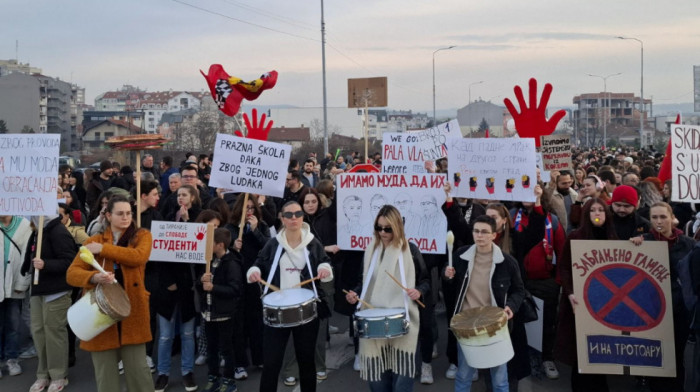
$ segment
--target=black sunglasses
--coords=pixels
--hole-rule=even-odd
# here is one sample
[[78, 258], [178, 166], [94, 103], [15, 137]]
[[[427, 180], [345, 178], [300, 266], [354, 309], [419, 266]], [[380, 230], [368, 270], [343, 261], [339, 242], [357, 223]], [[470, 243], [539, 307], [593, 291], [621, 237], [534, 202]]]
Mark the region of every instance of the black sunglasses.
[[383, 227], [378, 225], [374, 227], [375, 231], [379, 232], [383, 232], [382, 231], [389, 234], [393, 233], [393, 230], [391, 226]]
[[301, 210], [294, 212], [287, 211], [282, 213], [282, 216], [287, 219], [292, 219], [293, 217], [300, 218], [304, 216], [304, 212]]

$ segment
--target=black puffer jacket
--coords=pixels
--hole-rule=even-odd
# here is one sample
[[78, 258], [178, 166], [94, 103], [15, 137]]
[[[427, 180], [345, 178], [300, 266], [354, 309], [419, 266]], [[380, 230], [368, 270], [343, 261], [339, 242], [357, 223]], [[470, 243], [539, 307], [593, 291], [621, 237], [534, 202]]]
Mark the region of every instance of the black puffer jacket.
[[[65, 291], [70, 291], [74, 288], [66, 283], [66, 273], [76, 254], [74, 238], [62, 223], [59, 216], [46, 224], [43, 231], [42, 248], [41, 258], [45, 264], [44, 268], [39, 273], [39, 285], [32, 285], [31, 296], [47, 295], [59, 293]], [[34, 269], [31, 260], [35, 257], [36, 245], [36, 233], [34, 233], [28, 243], [29, 248], [25, 255], [27, 255], [21, 269], [22, 274], [34, 273]]]
[[[209, 292], [204, 291], [201, 281], [201, 274], [198, 275], [197, 286], [199, 293], [201, 308], [202, 311], [209, 311], [212, 319], [224, 317], [233, 317], [240, 304], [240, 300], [243, 293], [243, 273], [241, 269], [241, 255], [237, 252], [228, 251], [222, 258], [219, 264], [215, 269], [212, 263], [211, 272], [213, 276], [213, 289]], [[211, 306], [207, 304], [207, 296], [211, 294]]]

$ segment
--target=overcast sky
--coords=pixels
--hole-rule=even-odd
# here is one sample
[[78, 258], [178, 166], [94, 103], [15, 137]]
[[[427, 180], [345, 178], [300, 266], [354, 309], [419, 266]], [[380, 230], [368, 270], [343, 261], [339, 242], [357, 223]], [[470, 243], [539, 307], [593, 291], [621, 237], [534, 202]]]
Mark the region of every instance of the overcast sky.
[[[700, 65], [700, 0], [653, 1], [649, 0], [527, 1], [325, 0], [328, 106], [335, 107], [347, 106], [347, 78], [388, 76], [390, 108], [432, 111], [432, 59], [434, 50], [456, 44], [456, 48], [436, 53], [437, 110], [462, 107], [468, 103], [468, 86], [473, 83], [470, 96], [502, 104], [504, 97], [514, 98], [513, 85], [525, 86], [531, 76], [555, 86], [549, 105], [571, 105], [574, 94], [603, 91], [603, 80], [585, 74], [607, 75], [622, 73], [607, 80], [608, 91], [640, 93], [640, 43], [613, 38], [619, 35], [638, 38], [644, 42], [644, 96], [659, 104], [693, 102], [693, 65]], [[187, 0], [49, 1], [3, 0], [0, 6], [0, 59], [15, 58], [15, 41], [19, 40], [19, 60], [43, 69], [44, 73], [85, 86], [88, 103], [93, 104], [96, 95], [129, 84], [150, 90], [199, 90], [207, 87], [198, 69], [207, 70], [211, 63], [221, 63], [229, 73], [249, 81], [272, 69], [279, 71], [278, 85], [255, 101], [265, 105], [284, 104], [307, 107], [322, 107], [321, 66], [320, 1]]]

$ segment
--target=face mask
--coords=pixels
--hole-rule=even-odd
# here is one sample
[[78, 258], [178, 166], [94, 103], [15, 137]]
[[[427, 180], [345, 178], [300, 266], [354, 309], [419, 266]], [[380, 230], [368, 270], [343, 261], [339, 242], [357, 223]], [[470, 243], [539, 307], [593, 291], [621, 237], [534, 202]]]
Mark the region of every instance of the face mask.
[[458, 205], [461, 207], [466, 207], [468, 203], [467, 201], [458, 201]]

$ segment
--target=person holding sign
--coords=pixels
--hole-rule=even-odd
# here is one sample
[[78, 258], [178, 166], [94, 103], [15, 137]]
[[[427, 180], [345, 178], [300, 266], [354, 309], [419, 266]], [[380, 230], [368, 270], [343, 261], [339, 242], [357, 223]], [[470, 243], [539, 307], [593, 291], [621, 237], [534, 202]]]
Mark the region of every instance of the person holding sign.
[[[605, 200], [597, 198], [592, 198], [583, 205], [581, 216], [580, 227], [569, 235], [564, 245], [562, 255], [558, 263], [558, 271], [562, 286], [562, 295], [559, 303], [557, 340], [555, 346], [555, 358], [572, 367], [571, 378], [572, 392], [608, 392], [608, 388], [606, 376], [598, 374], [582, 374], [578, 372], [577, 348], [574, 317], [578, 306], [582, 305], [573, 293], [571, 240], [614, 240], [618, 239], [613, 223], [612, 213]], [[588, 181], [588, 177], [584, 182]]]
[[681, 230], [673, 226], [674, 215], [671, 206], [663, 201], [652, 204], [649, 214], [651, 223], [651, 230], [642, 236], [645, 241], [664, 241], [668, 244], [669, 254], [671, 293], [673, 312], [674, 339], [676, 359], [676, 377], [658, 377], [650, 378], [649, 383], [651, 391], [682, 391], [685, 377], [685, 370], [683, 356], [686, 342], [689, 334], [690, 316], [683, 300], [682, 288], [679, 280], [677, 267], [680, 260], [690, 252], [695, 245], [693, 239], [684, 235]]
[[[299, 203], [291, 200], [282, 206], [281, 213], [283, 228], [276, 237], [270, 240], [260, 252], [255, 263], [247, 272], [247, 281], [251, 283], [260, 282], [268, 285], [273, 285], [283, 290], [292, 288], [303, 282], [307, 282], [304, 286], [312, 289], [316, 298], [323, 297], [320, 289], [312, 279], [317, 278], [324, 282], [333, 280], [333, 271], [322, 245], [312, 234], [308, 225], [303, 222], [304, 213]], [[267, 325], [264, 328], [263, 350], [265, 354], [260, 387], [260, 392], [273, 392], [277, 390], [278, 377], [282, 364], [284, 352], [281, 348], [286, 346], [290, 333], [294, 338], [294, 344], [300, 375], [301, 391], [306, 392], [314, 392], [316, 388], [316, 377], [314, 353], [319, 324], [318, 317], [307, 323], [292, 327], [274, 327]], [[328, 317], [330, 310], [322, 301], [318, 307], [319, 317]], [[266, 275], [266, 281], [261, 277]]]
[[[361, 302], [364, 306], [368, 303], [377, 308], [390, 308], [405, 309], [410, 326], [407, 333], [399, 337], [372, 339], [360, 339], [359, 353], [361, 364], [360, 377], [369, 382], [370, 390], [374, 392], [385, 391], [413, 391], [414, 367], [420, 320], [417, 301], [429, 294], [430, 282], [420, 251], [414, 244], [409, 243], [405, 235], [402, 218], [398, 209], [390, 205], [385, 205], [380, 210], [374, 221], [374, 238], [367, 248], [364, 256], [363, 273], [364, 278], [361, 287], [357, 287], [346, 294], [346, 300], [353, 305]], [[400, 281], [403, 288], [394, 281], [394, 277]]]
[[584, 179], [582, 186], [579, 190], [575, 201], [571, 208], [569, 218], [569, 225], [573, 227], [579, 227], [587, 218], [582, 212], [582, 207], [585, 202], [592, 198], [599, 198], [605, 202], [607, 202], [610, 198], [605, 190], [605, 184], [598, 176], [591, 174]]
[[[494, 242], [497, 236], [497, 230], [496, 221], [488, 215], [477, 217], [473, 227], [474, 245], [462, 247], [455, 252], [454, 267], [447, 266], [444, 272], [444, 277], [453, 285], [459, 286], [455, 300], [454, 316], [468, 309], [485, 306], [497, 306], [503, 309], [509, 320], [517, 313], [525, 293], [517, 262], [512, 256], [503, 253]], [[468, 365], [464, 352], [461, 348], [458, 352], [458, 368], [455, 385], [455, 392], [470, 392], [474, 373], [478, 370]], [[497, 392], [509, 392], [507, 362], [491, 369], [491, 375], [493, 390]]]
[[126, 198], [121, 196], [112, 196], [106, 208], [105, 217], [109, 224], [106, 230], [89, 238], [84, 245], [93, 255], [106, 272], [99, 272], [91, 265], [81, 259], [80, 254], [76, 255], [67, 272], [66, 279], [71, 286], [83, 288], [85, 293], [94, 288], [99, 284], [106, 285], [114, 284], [115, 279], [124, 289], [129, 299], [131, 311], [128, 317], [110, 327], [89, 341], [82, 341], [80, 347], [84, 350], [91, 352], [98, 392], [121, 391], [118, 366], [119, 359], [123, 361], [127, 389], [131, 392], [153, 392], [153, 385], [149, 368], [146, 361], [145, 343], [152, 339], [149, 326], [149, 317], [148, 294], [145, 288], [144, 280], [145, 266], [151, 253], [152, 237], [148, 230], [136, 228], [132, 218], [132, 207]]

